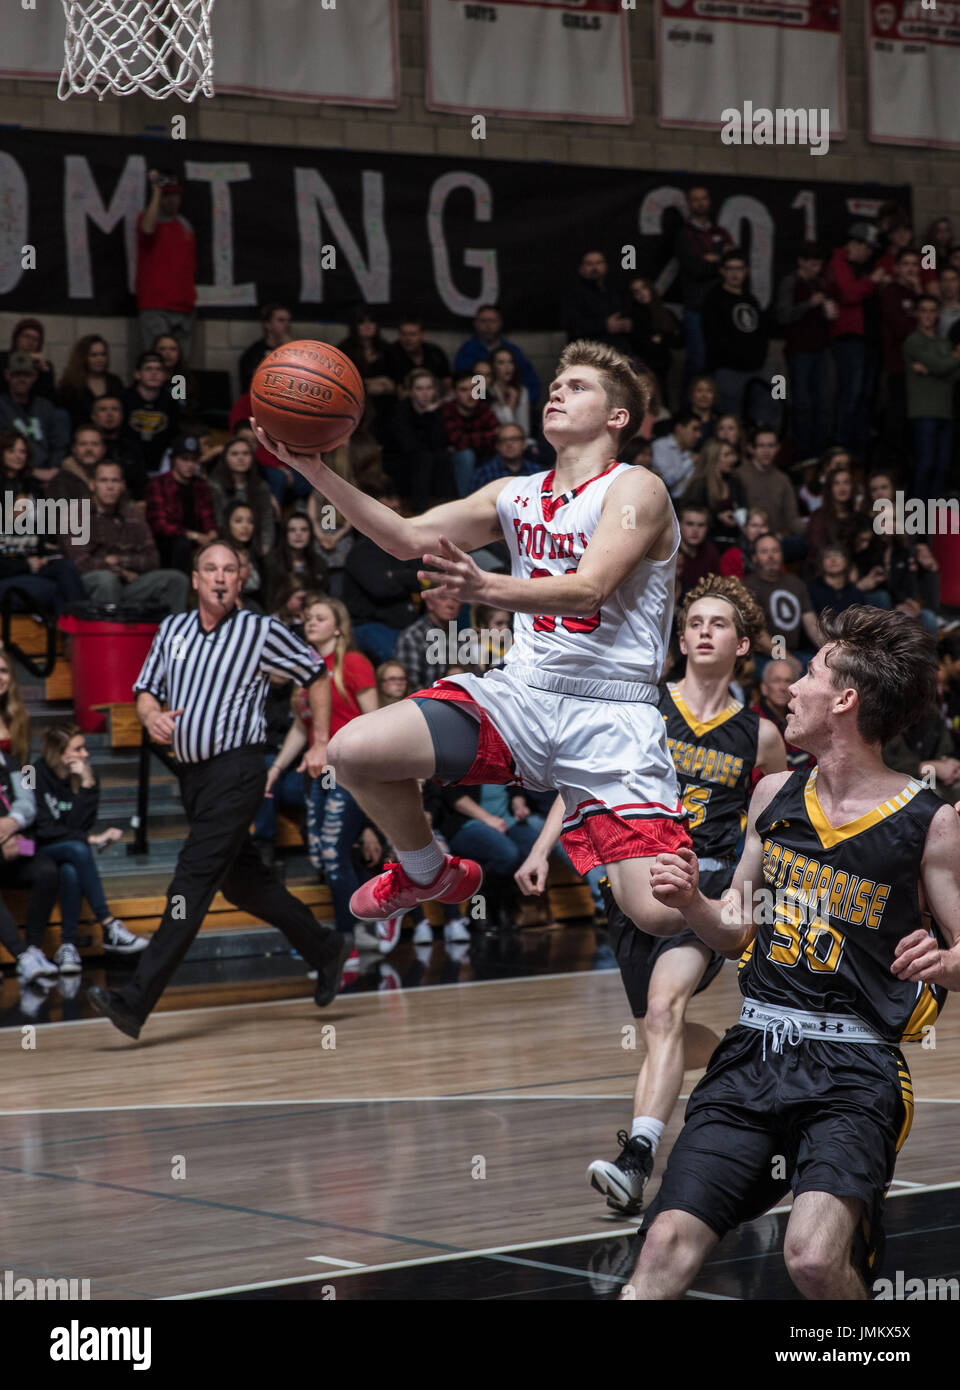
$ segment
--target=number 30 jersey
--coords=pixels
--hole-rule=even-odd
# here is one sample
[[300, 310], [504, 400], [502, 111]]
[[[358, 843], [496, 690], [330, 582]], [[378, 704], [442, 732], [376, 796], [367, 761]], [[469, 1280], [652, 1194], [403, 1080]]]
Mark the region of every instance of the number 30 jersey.
[[697, 720], [686, 706], [677, 684], [669, 683], [664, 687], [659, 706], [665, 725], [694, 851], [699, 858], [732, 858], [746, 823], [746, 812], [757, 751], [759, 716], [734, 699], [720, 714], [704, 724]]
[[[616, 699], [617, 690], [603, 691], [601, 682], [657, 685], [664, 668], [673, 616], [676, 555], [680, 540], [678, 524], [674, 518], [672, 555], [665, 561], [641, 561], [596, 613], [584, 615], [514, 614], [514, 641], [505, 666], [531, 666], [550, 676], [586, 679], [598, 682], [597, 693]], [[508, 480], [497, 497], [497, 512], [510, 551], [512, 576], [521, 579], [554, 577], [575, 572], [600, 519], [603, 500], [611, 484], [633, 466], [613, 461], [606, 470], [565, 494], [554, 495], [555, 471]], [[637, 524], [628, 514], [620, 518], [622, 526]]]
[[[763, 885], [752, 885], [757, 935], [740, 960], [741, 992], [758, 1002], [859, 1018], [891, 1043], [923, 1040], [924, 1030], [934, 1024], [946, 993], [940, 986], [898, 979], [890, 970], [897, 942], [917, 929], [931, 929], [941, 948], [944, 944], [936, 927], [923, 918], [919, 892], [920, 867], [930, 822], [945, 803], [914, 779], [895, 797], [841, 828], [830, 826], [819, 803], [816, 766], [807, 773], [793, 772], [755, 821], [763, 846]], [[757, 902], [756, 889], [766, 888], [764, 899]]]

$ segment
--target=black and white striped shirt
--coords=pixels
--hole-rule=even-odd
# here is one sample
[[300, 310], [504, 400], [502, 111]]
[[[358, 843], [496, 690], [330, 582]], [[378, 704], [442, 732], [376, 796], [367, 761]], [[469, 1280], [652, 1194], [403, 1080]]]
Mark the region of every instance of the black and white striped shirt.
[[201, 626], [197, 610], [164, 618], [134, 686], [135, 694], [145, 690], [174, 709], [185, 709], [177, 721], [173, 737], [173, 753], [180, 762], [196, 763], [228, 751], [266, 742], [265, 705], [271, 672], [294, 678], [305, 686], [328, 673], [323, 659], [275, 618], [236, 608], [207, 633]]

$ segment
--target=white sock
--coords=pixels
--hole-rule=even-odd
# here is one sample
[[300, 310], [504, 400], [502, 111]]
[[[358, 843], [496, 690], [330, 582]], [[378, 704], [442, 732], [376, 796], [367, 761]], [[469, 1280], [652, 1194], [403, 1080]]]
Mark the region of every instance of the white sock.
[[661, 1137], [665, 1128], [665, 1123], [651, 1116], [636, 1116], [633, 1121], [630, 1138], [642, 1137], [651, 1145], [651, 1150], [655, 1154]]
[[398, 858], [404, 871], [413, 882], [423, 885], [429, 883], [437, 877], [445, 862], [445, 855], [434, 837], [428, 846], [419, 850], [409, 851], [397, 850]]

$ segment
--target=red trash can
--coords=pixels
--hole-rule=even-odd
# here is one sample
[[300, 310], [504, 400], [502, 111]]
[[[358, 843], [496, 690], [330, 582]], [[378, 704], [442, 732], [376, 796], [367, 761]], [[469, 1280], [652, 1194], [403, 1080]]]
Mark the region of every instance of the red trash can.
[[134, 700], [132, 686], [141, 669], [159, 625], [155, 623], [88, 621], [67, 614], [59, 619], [58, 628], [72, 637], [71, 662], [73, 683], [75, 721], [84, 732], [101, 732], [106, 726], [105, 713], [92, 709], [95, 704], [128, 703]]

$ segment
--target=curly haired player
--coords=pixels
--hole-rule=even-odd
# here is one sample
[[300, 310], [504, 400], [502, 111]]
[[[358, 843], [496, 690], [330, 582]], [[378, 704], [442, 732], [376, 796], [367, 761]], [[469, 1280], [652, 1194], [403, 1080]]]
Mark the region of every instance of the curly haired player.
[[[425, 818], [416, 779], [433, 777], [447, 784], [509, 783], [562, 792], [564, 845], [579, 873], [605, 864], [614, 898], [631, 917], [668, 934], [683, 929], [682, 917], [654, 901], [649, 870], [655, 854], [689, 844], [665, 729], [656, 707], [671, 625], [679, 529], [665, 485], [649, 471], [617, 462], [618, 451], [638, 430], [646, 405], [646, 388], [623, 357], [606, 345], [580, 341], [564, 349], [544, 410], [543, 429], [557, 456], [555, 469], [528, 477], [497, 479], [467, 497], [411, 518], [400, 516], [333, 473], [320, 458], [292, 454], [259, 430], [261, 442], [309, 479], [351, 524], [401, 561], [423, 556], [422, 575], [442, 594], [515, 612], [515, 640], [504, 667], [479, 677], [463, 673], [360, 718], [333, 736], [328, 755], [338, 778], [395, 845], [399, 860], [355, 893], [350, 909], [362, 920], [384, 919], [424, 901], [458, 902], [474, 894], [482, 879], [479, 865], [443, 853]], [[511, 575], [483, 572], [466, 552], [505, 539], [512, 559]]]
[[[686, 594], [678, 615], [679, 643], [687, 664], [683, 679], [663, 687], [659, 705], [680, 787], [704, 896], [718, 899], [732, 879], [755, 767], [772, 774], [786, 768], [784, 743], [775, 727], [731, 697], [729, 687], [736, 670], [764, 626], [764, 614], [738, 579], [708, 574]], [[690, 928], [670, 937], [649, 935], [612, 902], [608, 912], [609, 934], [633, 1014], [639, 1022], [647, 1051], [635, 1088], [632, 1127], [619, 1132], [620, 1152], [615, 1160], [596, 1159], [587, 1170], [592, 1187], [606, 1195], [608, 1206], [623, 1216], [640, 1212], [644, 1186], [651, 1173], [657, 1146], [680, 1094], [685, 1066], [685, 1014], [689, 998], [707, 988], [722, 967], [723, 955], [703, 944]], [[559, 825], [559, 807], [554, 805], [531, 854], [516, 876], [525, 892], [539, 891], [546, 879], [547, 859]]]

